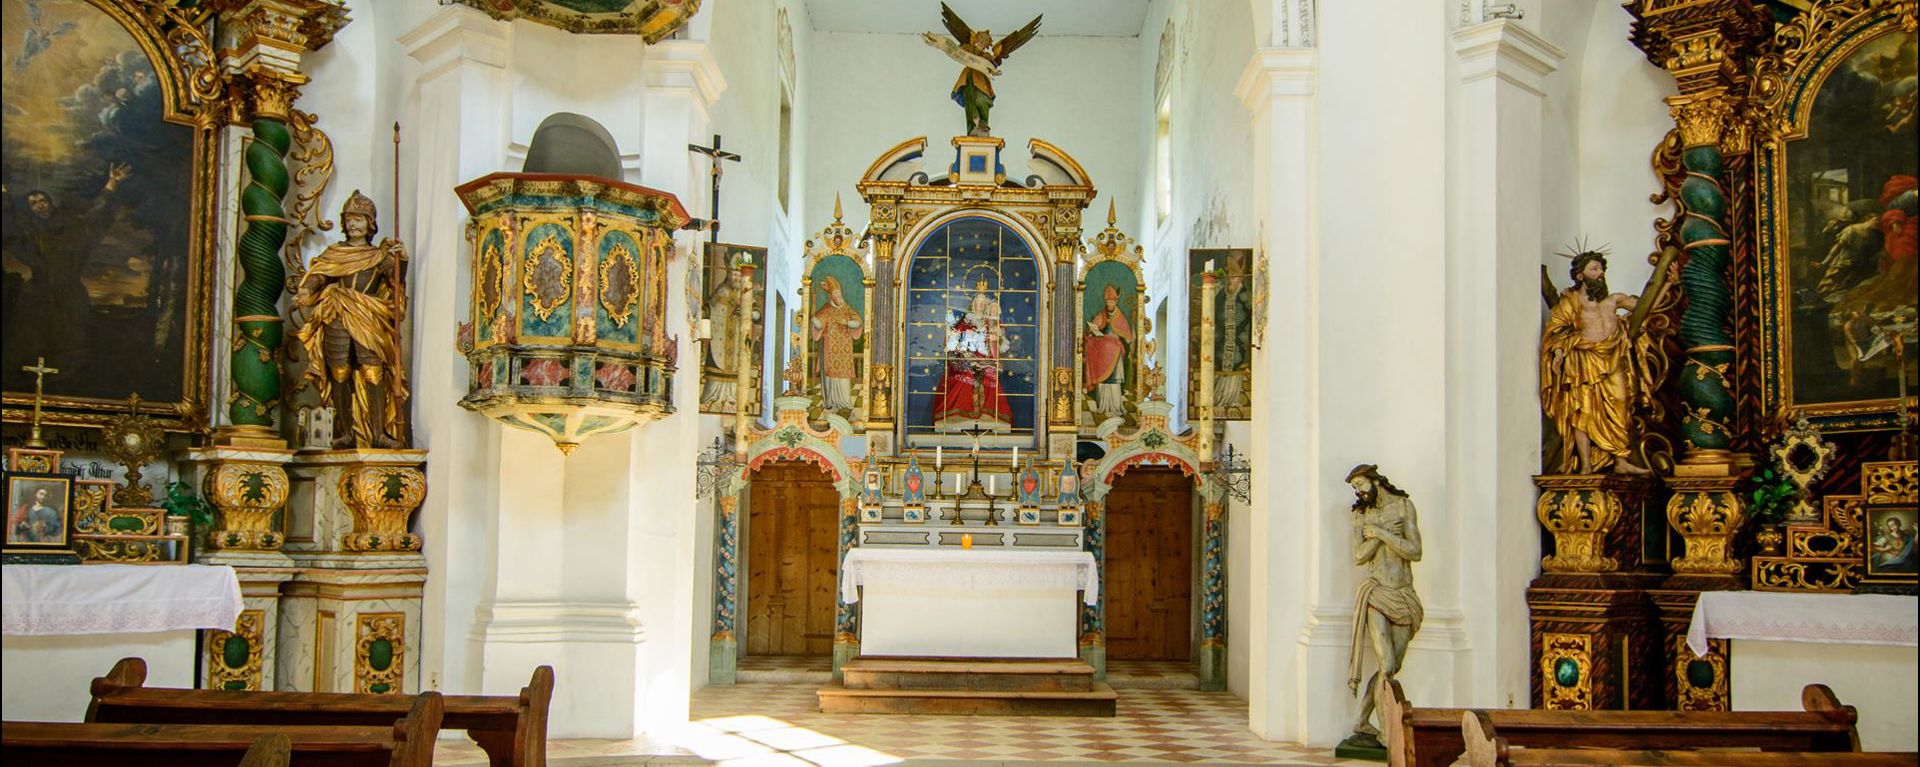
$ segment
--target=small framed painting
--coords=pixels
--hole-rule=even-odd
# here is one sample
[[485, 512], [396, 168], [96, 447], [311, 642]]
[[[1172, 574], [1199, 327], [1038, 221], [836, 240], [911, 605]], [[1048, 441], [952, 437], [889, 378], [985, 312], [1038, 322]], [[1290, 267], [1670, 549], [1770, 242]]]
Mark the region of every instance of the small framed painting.
[[903, 508], [903, 514], [902, 521], [911, 524], [924, 523], [926, 518], [925, 513], [925, 508], [920, 506], [907, 506]]
[[72, 545], [73, 477], [59, 474], [28, 472], [5, 472], [5, 505], [7, 517], [4, 533], [4, 560], [8, 563], [37, 564], [78, 564], [80, 560]]
[[1915, 538], [1920, 531], [1920, 510], [1912, 506], [1889, 506], [1869, 505], [1864, 510], [1864, 559], [1859, 588], [1862, 592], [1914, 594], [1920, 582], [1920, 567], [1916, 567]]

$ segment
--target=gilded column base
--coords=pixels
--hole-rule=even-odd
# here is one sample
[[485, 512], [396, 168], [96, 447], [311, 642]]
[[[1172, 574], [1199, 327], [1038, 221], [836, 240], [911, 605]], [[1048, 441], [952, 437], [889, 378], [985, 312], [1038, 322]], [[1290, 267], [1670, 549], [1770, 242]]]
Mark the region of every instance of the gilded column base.
[[1538, 577], [1527, 590], [1531, 645], [1532, 707], [1565, 710], [1603, 710], [1660, 708], [1664, 695], [1660, 679], [1664, 664], [1662, 627], [1645, 589], [1656, 584], [1659, 576], [1650, 574], [1547, 574]]
[[247, 567], [290, 567], [293, 561], [279, 551], [285, 543], [285, 532], [278, 519], [288, 500], [289, 480], [284, 468], [292, 453], [284, 449], [211, 447], [184, 450], [177, 457], [183, 476], [216, 510], [215, 528], [195, 542], [201, 551], [195, 561]]
[[1641, 559], [1641, 508], [1655, 489], [1658, 480], [1646, 476], [1611, 474], [1534, 476], [1534, 482], [1541, 492], [1536, 508], [1536, 517], [1553, 538], [1552, 552], [1541, 561], [1545, 573], [1604, 573], [1637, 569]]
[[1733, 578], [1744, 569], [1743, 563], [1733, 556], [1733, 541], [1746, 517], [1744, 502], [1736, 488], [1746, 478], [1744, 473], [1731, 472], [1717, 476], [1691, 477], [1674, 476], [1666, 481], [1673, 494], [1667, 505], [1667, 517], [1673, 529], [1684, 540], [1684, 553], [1671, 561], [1675, 577]]
[[424, 499], [426, 490], [423, 470], [426, 450], [301, 450], [287, 467], [294, 487], [287, 517], [287, 549], [302, 552], [409, 552], [421, 550], [422, 538], [408, 529], [409, 520]]

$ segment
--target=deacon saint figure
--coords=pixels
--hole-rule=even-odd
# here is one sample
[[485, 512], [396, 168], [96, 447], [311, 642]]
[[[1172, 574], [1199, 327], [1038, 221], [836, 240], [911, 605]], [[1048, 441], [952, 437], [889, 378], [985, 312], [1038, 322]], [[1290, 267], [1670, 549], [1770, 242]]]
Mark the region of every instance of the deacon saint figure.
[[307, 377], [316, 385], [322, 403], [335, 407], [336, 418], [348, 418], [348, 428], [336, 429], [335, 449], [398, 448], [408, 446], [403, 416], [409, 395], [401, 355], [400, 327], [407, 303], [404, 275], [408, 256], [402, 243], [388, 237], [375, 245], [370, 238], [378, 232], [374, 202], [356, 190], [341, 209], [341, 224], [345, 241], [331, 245], [315, 257], [298, 283], [294, 299], [296, 307], [308, 310], [307, 319], [295, 335], [308, 359]]
[[[1340, 744], [1344, 748], [1362, 750], [1383, 748], [1378, 739], [1380, 730], [1370, 721], [1376, 705], [1376, 691], [1382, 678], [1391, 679], [1397, 675], [1410, 643], [1423, 621], [1424, 611], [1413, 584], [1411, 564], [1422, 558], [1422, 546], [1415, 508], [1404, 491], [1395, 486], [1372, 463], [1354, 467], [1345, 479], [1357, 494], [1352, 509], [1354, 561], [1367, 572], [1357, 591], [1352, 624], [1349, 669], [1349, 688], [1362, 698], [1353, 734]], [[1379, 666], [1361, 692], [1362, 662], [1370, 647]]]
[[1621, 313], [1633, 310], [1640, 297], [1608, 291], [1604, 253], [1589, 250], [1573, 254], [1570, 272], [1574, 285], [1562, 291], [1547, 320], [1541, 342], [1541, 399], [1546, 416], [1555, 423], [1563, 444], [1574, 448], [1564, 452], [1557, 471], [1590, 474], [1610, 468], [1619, 473], [1645, 474], [1648, 470], [1632, 461], [1633, 443], [1631, 433], [1634, 405], [1646, 402], [1654, 385], [1645, 360], [1653, 341], [1646, 335], [1633, 332]]

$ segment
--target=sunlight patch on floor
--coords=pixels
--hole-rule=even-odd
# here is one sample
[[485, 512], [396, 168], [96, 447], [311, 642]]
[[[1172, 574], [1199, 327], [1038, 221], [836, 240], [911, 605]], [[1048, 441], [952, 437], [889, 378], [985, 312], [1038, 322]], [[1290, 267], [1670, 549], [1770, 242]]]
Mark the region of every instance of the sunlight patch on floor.
[[902, 758], [771, 717], [747, 715], [712, 718], [694, 721], [667, 734], [666, 740], [675, 746], [717, 763], [721, 767], [877, 767], [900, 763]]

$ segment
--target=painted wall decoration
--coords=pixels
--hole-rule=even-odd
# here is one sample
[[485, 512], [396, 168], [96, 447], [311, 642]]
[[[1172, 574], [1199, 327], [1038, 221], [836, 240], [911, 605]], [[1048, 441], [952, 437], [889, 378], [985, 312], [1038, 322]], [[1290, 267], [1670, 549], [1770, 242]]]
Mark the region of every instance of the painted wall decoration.
[[[704, 254], [703, 284], [705, 292], [701, 302], [705, 318], [711, 320], [711, 335], [703, 345], [701, 363], [701, 413], [733, 415], [740, 355], [738, 313], [742, 302], [750, 303], [748, 334], [752, 341], [750, 359], [764, 359], [767, 256], [767, 248], [720, 243], [707, 245]], [[746, 290], [736, 266], [744, 258], [751, 258], [755, 266], [750, 292]], [[756, 415], [761, 411], [757, 397], [749, 397], [748, 412]]]
[[1916, 356], [1916, 277], [1920, 270], [1920, 204], [1916, 200], [1916, 176], [1920, 176], [1920, 130], [1915, 123], [1916, 36], [1888, 20], [1840, 30], [1822, 47], [1807, 53], [1788, 81], [1780, 108], [1783, 141], [1760, 162], [1762, 221], [1772, 224], [1761, 233], [1767, 413], [1799, 409], [1829, 428], [1890, 427], [1904, 372], [1908, 394], [1920, 376], [1920, 356]]
[[19, 369], [42, 355], [63, 373], [47, 380], [52, 422], [98, 423], [135, 392], [173, 429], [204, 422], [209, 308], [202, 282], [211, 246], [207, 136], [195, 128], [176, 55], [142, 17], [109, 0], [5, 0], [0, 61], [4, 61], [4, 139], [0, 141], [0, 182], [4, 187], [0, 249], [5, 281], [0, 301], [0, 380], [12, 405], [30, 398], [34, 381]]
[[[1213, 309], [1215, 374], [1214, 379], [1214, 416], [1216, 420], [1248, 420], [1251, 415], [1254, 296], [1253, 287], [1253, 255], [1251, 249], [1194, 249], [1189, 252], [1188, 273], [1189, 308], [1188, 315], [1189, 330], [1188, 377], [1190, 389], [1199, 385], [1200, 369], [1201, 276], [1209, 263], [1218, 275]], [[1188, 396], [1190, 418], [1197, 418], [1196, 397]]]
[[953, 430], [977, 427], [996, 433], [982, 440], [982, 445], [1033, 447], [1038, 408], [1040, 346], [1045, 342], [1037, 322], [1041, 311], [1035, 255], [1029, 243], [1006, 223], [984, 216], [962, 216], [941, 225], [920, 242], [908, 268], [906, 297], [908, 390], [906, 401], [906, 436], [909, 447], [931, 445], [944, 439], [954, 445], [971, 444], [963, 437], [947, 437]]
[[842, 413], [852, 419], [856, 410], [864, 408], [865, 398], [859, 383], [864, 380], [868, 330], [865, 273], [860, 264], [845, 254], [832, 254], [821, 258], [813, 264], [808, 276], [807, 323], [806, 332], [810, 369], [807, 374], [809, 389], [819, 391], [821, 408]]

